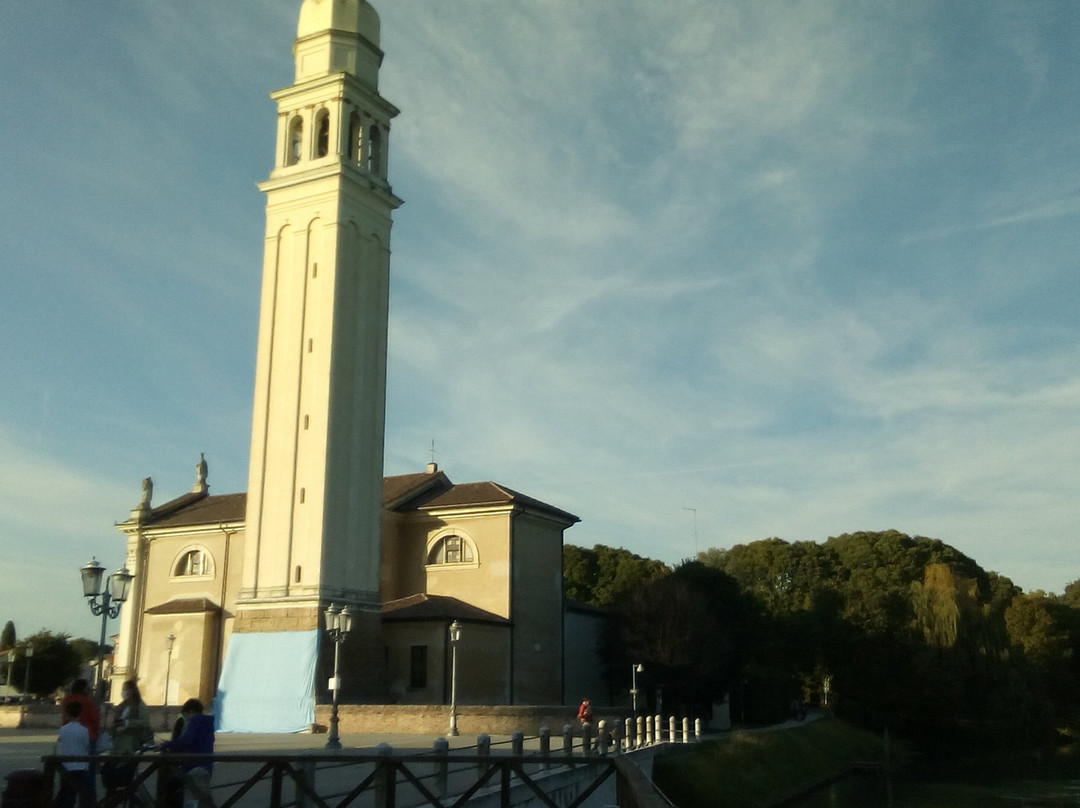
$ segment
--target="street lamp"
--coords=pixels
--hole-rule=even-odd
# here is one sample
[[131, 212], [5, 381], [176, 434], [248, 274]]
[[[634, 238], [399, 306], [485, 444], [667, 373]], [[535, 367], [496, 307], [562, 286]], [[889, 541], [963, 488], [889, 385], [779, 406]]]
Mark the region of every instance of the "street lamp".
[[104, 700], [104, 688], [103, 665], [107, 620], [117, 618], [122, 605], [127, 599], [131, 581], [134, 577], [125, 566], [110, 575], [110, 585], [106, 588], [102, 586], [104, 575], [104, 567], [93, 558], [81, 570], [83, 593], [87, 600], [92, 614], [102, 618], [95, 679], [95, 693], [99, 702]]
[[636, 719], [638, 710], [637, 701], [638, 696], [637, 679], [637, 674], [644, 671], [643, 665], [639, 663], [632, 664], [632, 686], [631, 690], [632, 700], [632, 705], [633, 713]]
[[340, 749], [338, 704], [341, 680], [339, 674], [339, 664], [340, 648], [346, 637], [351, 630], [355, 612], [352, 606], [347, 606], [342, 609], [332, 604], [324, 611], [327, 636], [335, 643], [333, 677], [330, 683], [332, 691], [332, 709], [329, 734], [325, 749]]
[[[167, 658], [167, 663], [164, 696], [163, 705], [166, 709], [168, 704], [172, 652], [176, 637], [171, 633], [166, 636]], [[167, 709], [165, 710], [167, 722]]]
[[461, 637], [462, 623], [458, 620], [454, 620], [449, 627], [449, 637], [451, 645], [451, 703], [449, 736], [458, 736], [457, 719], [457, 648]]

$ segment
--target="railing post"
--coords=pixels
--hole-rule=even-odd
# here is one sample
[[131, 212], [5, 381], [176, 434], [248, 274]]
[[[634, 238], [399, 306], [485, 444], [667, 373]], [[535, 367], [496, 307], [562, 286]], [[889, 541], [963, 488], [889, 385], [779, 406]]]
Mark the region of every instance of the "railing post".
[[655, 717], [654, 727], [653, 743], [661, 743], [662, 727], [662, 715], [658, 713]]
[[629, 752], [633, 749], [634, 731], [634, 719], [629, 717], [625, 719], [625, 751]]
[[683, 743], [690, 743], [689, 732], [689, 717], [684, 716], [682, 720], [682, 735]]
[[598, 755], [606, 756], [608, 749], [608, 737], [607, 724], [606, 720], [602, 719], [597, 723], [597, 742], [596, 747]]
[[[477, 756], [489, 757], [491, 749], [491, 739], [489, 734], [483, 733], [477, 736]], [[478, 762], [477, 767], [477, 776], [482, 776], [486, 769], [488, 764], [484, 762]]]
[[512, 754], [519, 757], [524, 755], [524, 733], [518, 729], [512, 732], [511, 740], [512, 748]]
[[673, 715], [669, 717], [669, 742], [674, 743], [676, 742], [677, 732], [676, 719], [677, 718]]
[[703, 725], [701, 718], [696, 718], [694, 726], [694, 738], [696, 742], [701, 740]]
[[271, 786], [270, 803], [269, 808], [281, 808], [282, 802], [282, 772], [280, 763], [276, 763], [273, 767], [271, 777]]
[[645, 742], [645, 716], [638, 716], [636, 722], [635, 748], [639, 748], [643, 746]]
[[563, 751], [569, 766], [573, 765], [572, 761], [573, 751], [573, 744], [572, 725], [568, 723], [563, 726]]
[[433, 751], [436, 758], [433, 775], [434, 775], [435, 793], [440, 797], [445, 797], [447, 793], [448, 779], [448, 763], [449, 741], [445, 738], [438, 738], [433, 743]]
[[310, 799], [302, 784], [315, 793], [316, 765], [314, 761], [305, 761], [297, 767], [300, 771], [301, 775], [299, 782], [294, 782], [294, 796], [296, 808], [305, 808], [309, 803]]
[[155, 800], [157, 805], [163, 805], [167, 806], [172, 804], [172, 797], [170, 790], [177, 768], [172, 762], [164, 759], [159, 759], [156, 772], [155, 793]]
[[654, 716], [650, 715], [646, 717], [645, 736], [645, 743], [649, 745], [653, 744], [655, 740], [655, 720]]
[[396, 800], [396, 773], [389, 759], [393, 753], [392, 747], [385, 743], [379, 743], [375, 749], [376, 755], [387, 760], [376, 762], [377, 774], [375, 780], [374, 801], [376, 808], [395, 808]]
[[[544, 726], [539, 728], [539, 748], [540, 756], [545, 758], [550, 756], [551, 746], [551, 732], [550, 728]], [[540, 766], [541, 770], [546, 770], [550, 767], [548, 763], [542, 763]]]
[[592, 750], [593, 734], [593, 725], [591, 722], [587, 722], [582, 725], [582, 752], [583, 756], [587, 756], [591, 754]]
[[57, 765], [55, 760], [51, 759], [45, 762], [43, 781], [41, 785], [40, 800], [40, 808], [48, 808], [53, 805], [53, 798], [55, 786], [56, 770]]

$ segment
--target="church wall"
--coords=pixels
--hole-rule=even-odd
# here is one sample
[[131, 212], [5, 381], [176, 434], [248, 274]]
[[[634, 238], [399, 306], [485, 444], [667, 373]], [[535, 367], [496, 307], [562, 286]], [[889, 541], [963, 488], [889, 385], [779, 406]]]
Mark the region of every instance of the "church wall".
[[[444, 691], [443, 661], [445, 656], [446, 634], [445, 625], [426, 622], [408, 623], [386, 623], [384, 629], [387, 646], [389, 689], [389, 698], [392, 703], [413, 704], [442, 704], [447, 695]], [[411, 683], [412, 673], [412, 646], [426, 648], [423, 681], [423, 686], [415, 686]]]
[[[464, 622], [458, 648], [458, 703], [462, 705], [493, 704], [511, 704], [511, 682], [513, 678], [510, 667], [511, 627], [477, 624]], [[446, 659], [447, 693], [449, 702], [450, 672], [450, 658], [448, 653]]]
[[563, 697], [561, 680], [562, 660], [562, 526], [546, 518], [524, 512], [514, 518], [512, 532], [513, 573], [512, 588], [514, 636], [513, 654], [514, 688], [512, 704], [558, 704]]
[[602, 658], [600, 647], [610, 618], [598, 610], [584, 610], [567, 608], [563, 616], [564, 626], [564, 704], [575, 704], [587, 697], [591, 699], [593, 706], [612, 704], [611, 689], [603, 677], [603, 669], [599, 662]]
[[426, 549], [433, 541], [444, 535], [456, 534], [471, 541], [476, 551], [476, 557], [472, 563], [431, 565], [425, 565], [426, 577], [425, 591], [429, 594], [451, 596], [505, 618], [511, 618], [511, 607], [509, 597], [509, 526], [510, 514], [508, 510], [476, 515], [447, 515], [427, 524]]
[[[135, 640], [135, 674], [145, 701], [150, 704], [164, 704], [166, 673], [169, 681], [169, 704], [194, 696], [207, 703], [214, 693], [225, 644], [232, 627], [232, 613], [239, 577], [236, 573], [243, 555], [242, 533], [213, 529], [200, 532], [193, 531], [155, 534], [149, 536], [142, 595], [143, 615]], [[176, 575], [177, 567], [189, 552], [205, 552], [211, 560], [211, 574]], [[211, 611], [195, 611], [176, 602], [207, 599]], [[171, 632], [175, 636], [170, 666], [166, 638]]]
[[384, 602], [398, 599], [422, 592], [425, 586], [424, 551], [427, 532], [425, 525], [416, 525], [415, 521], [398, 514], [384, 513], [383, 520], [380, 562], [380, 592]]

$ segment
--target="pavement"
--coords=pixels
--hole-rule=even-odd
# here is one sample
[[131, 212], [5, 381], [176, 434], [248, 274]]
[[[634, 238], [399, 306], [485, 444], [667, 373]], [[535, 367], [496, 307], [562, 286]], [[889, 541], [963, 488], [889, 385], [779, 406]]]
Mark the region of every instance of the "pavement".
[[[43, 769], [41, 757], [54, 754], [57, 735], [55, 730], [0, 728], [0, 790], [7, 773], [22, 769]], [[220, 733], [216, 735], [215, 752], [254, 753], [311, 751], [324, 749], [328, 735], [322, 733], [268, 734], [246, 733]], [[359, 753], [370, 753], [380, 744], [388, 744], [398, 753], [417, 753], [430, 752], [436, 739], [446, 737], [439, 735], [400, 734], [358, 734], [340, 735], [343, 750]], [[459, 736], [447, 739], [452, 750], [475, 749], [476, 737]], [[491, 738], [493, 750], [500, 746], [510, 746], [511, 736], [493, 736]], [[535, 739], [526, 739], [526, 747], [537, 744]], [[168, 733], [159, 733], [158, 740], [166, 740]]]

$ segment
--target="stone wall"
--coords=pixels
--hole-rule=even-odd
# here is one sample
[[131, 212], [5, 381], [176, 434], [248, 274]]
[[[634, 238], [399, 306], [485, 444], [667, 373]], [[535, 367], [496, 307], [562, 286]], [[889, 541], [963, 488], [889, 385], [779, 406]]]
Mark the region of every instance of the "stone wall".
[[[541, 727], [549, 727], [553, 736], [560, 736], [565, 724], [577, 725], [576, 708], [565, 706], [489, 706], [467, 705], [457, 708], [457, 727], [461, 735], [471, 736], [483, 733], [494, 735], [508, 735], [519, 729], [527, 735], [537, 735]], [[344, 733], [410, 733], [430, 735], [444, 735], [449, 728], [450, 708], [445, 705], [339, 705], [339, 732]], [[319, 704], [316, 710], [316, 723], [323, 726], [329, 725], [331, 706]], [[594, 720], [621, 720], [626, 716], [619, 711], [594, 711]]]
[[[366, 733], [444, 735], [449, 727], [450, 708], [444, 705], [344, 705], [339, 706], [339, 733]], [[508, 735], [519, 730], [528, 735], [537, 735], [541, 727], [549, 727], [554, 740], [562, 734], [563, 726], [568, 723], [576, 727], [575, 708], [562, 706], [470, 706], [459, 706], [457, 723], [460, 735], [473, 736], [483, 733], [494, 735]], [[23, 727], [41, 729], [58, 729], [60, 725], [59, 707], [51, 704], [0, 705], [0, 727]], [[167, 731], [178, 714], [179, 706], [151, 706], [151, 725], [157, 733]], [[321, 704], [316, 707], [316, 724], [324, 728], [329, 726], [331, 705]], [[593, 719], [622, 720], [626, 715], [616, 711], [596, 710]], [[107, 712], [102, 718], [106, 726], [110, 717]]]

